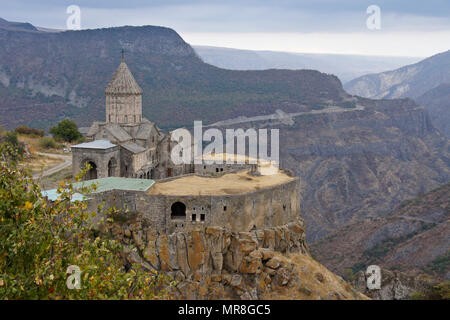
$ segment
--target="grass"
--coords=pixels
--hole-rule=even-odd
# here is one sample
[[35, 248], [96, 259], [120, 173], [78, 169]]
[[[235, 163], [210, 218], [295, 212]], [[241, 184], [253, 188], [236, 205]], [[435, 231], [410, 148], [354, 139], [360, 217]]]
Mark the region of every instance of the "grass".
[[52, 156], [44, 156], [37, 154], [33, 154], [32, 156], [27, 158], [23, 160], [20, 164], [23, 168], [30, 170], [32, 174], [38, 173], [45, 170], [55, 166], [60, 163], [64, 161], [63, 159], [51, 157]]
[[263, 299], [274, 300], [282, 299], [287, 300], [316, 300], [319, 296], [323, 299], [342, 299], [347, 300], [362, 299], [364, 300], [369, 298], [356, 291], [348, 284], [344, 282], [337, 276], [322, 265], [307, 255], [292, 253], [285, 255], [279, 253], [275, 253], [276, 257], [283, 261], [284, 265], [292, 266], [292, 272], [300, 281], [293, 282], [292, 285], [284, 286], [280, 286], [276, 282], [276, 278], [272, 283], [272, 290], [263, 295]]
[[64, 154], [64, 152], [63, 152], [60, 144], [56, 143], [57, 148], [46, 148], [42, 146], [41, 141], [41, 137], [35, 135], [31, 135], [19, 134], [18, 137], [19, 141], [22, 142], [26, 143], [26, 144], [28, 148], [31, 153], [39, 152], [43, 152], [60, 154]]

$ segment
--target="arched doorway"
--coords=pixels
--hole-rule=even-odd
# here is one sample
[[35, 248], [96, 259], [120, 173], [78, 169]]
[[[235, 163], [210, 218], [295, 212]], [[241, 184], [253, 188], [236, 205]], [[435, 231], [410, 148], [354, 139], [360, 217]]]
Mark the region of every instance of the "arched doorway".
[[176, 202], [172, 204], [171, 209], [171, 219], [181, 220], [185, 220], [186, 218], [186, 205], [181, 202]]
[[86, 161], [85, 163], [90, 165], [90, 167], [89, 171], [85, 174], [84, 179], [84, 180], [88, 180], [97, 179], [97, 165], [92, 161]]
[[108, 176], [111, 177], [115, 176], [116, 169], [117, 165], [115, 158], [111, 158], [109, 162], [108, 163]]

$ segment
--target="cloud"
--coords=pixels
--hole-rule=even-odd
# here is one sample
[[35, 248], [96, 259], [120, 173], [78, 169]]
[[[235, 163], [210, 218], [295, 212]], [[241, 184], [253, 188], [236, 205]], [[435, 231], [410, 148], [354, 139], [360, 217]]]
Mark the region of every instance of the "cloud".
[[[309, 0], [305, 1], [283, 0], [233, 0], [223, 1], [189, 0], [152, 0], [98, 0], [94, 2], [90, 0], [44, 0], [32, 2], [23, 0], [8, 1], [0, 0], [2, 7], [2, 17], [14, 21], [26, 21], [42, 27], [65, 28], [67, 16], [66, 9], [68, 5], [76, 4], [81, 7], [81, 25], [83, 29], [129, 25], [160, 25], [175, 29], [190, 43], [251, 49], [262, 48], [270, 50], [347, 53], [386, 54], [424, 56], [442, 49], [445, 43], [449, 43], [448, 32], [450, 28], [450, 2], [446, 0], [429, 0], [421, 2], [382, 0]], [[371, 3], [381, 7], [381, 30], [371, 31], [366, 28], [366, 9]]]
[[431, 28], [450, 29], [450, 2], [446, 0], [428, 0], [424, 2], [399, 1], [383, 0], [308, 0], [304, 1], [290, 0], [229, 0], [225, 1], [187, 0], [98, 0], [94, 2], [90, 0], [44, 0], [33, 2], [22, 0], [9, 1], [1, 0], [2, 14], [10, 18], [15, 15], [20, 20], [47, 27], [64, 27], [67, 16], [65, 10], [71, 3], [81, 6], [84, 28], [91, 28], [124, 25], [139, 25], [148, 24], [169, 26], [184, 32], [200, 32], [208, 30], [215, 32], [326, 32], [357, 32], [365, 28], [366, 8], [373, 4], [380, 6], [385, 28], [394, 28], [398, 30], [408, 30], [412, 27], [423, 31]]
[[448, 43], [450, 43], [450, 31], [441, 31], [437, 32], [417, 32], [367, 33], [363, 32], [353, 33], [241, 33], [180, 33], [184, 40], [193, 45], [205, 45], [253, 50], [267, 50], [292, 52], [313, 53], [357, 54], [364, 55], [426, 57], [444, 51], [449, 50]]

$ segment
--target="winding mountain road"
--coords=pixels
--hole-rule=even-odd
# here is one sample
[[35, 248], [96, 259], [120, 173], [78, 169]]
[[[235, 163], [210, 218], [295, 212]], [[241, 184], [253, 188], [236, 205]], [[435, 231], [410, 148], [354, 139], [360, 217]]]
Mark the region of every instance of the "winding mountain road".
[[71, 166], [72, 164], [72, 156], [70, 155], [66, 155], [49, 153], [45, 153], [37, 152], [38, 155], [45, 156], [61, 159], [65, 161], [57, 165], [46, 170], [40, 172], [33, 175], [33, 179], [37, 179], [39, 178], [48, 176], [60, 171]]

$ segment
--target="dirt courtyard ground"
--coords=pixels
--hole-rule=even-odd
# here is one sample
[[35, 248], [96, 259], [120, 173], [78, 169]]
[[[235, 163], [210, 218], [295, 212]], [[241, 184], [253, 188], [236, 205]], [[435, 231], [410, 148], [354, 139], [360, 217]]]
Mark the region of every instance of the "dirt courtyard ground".
[[281, 170], [277, 174], [269, 175], [262, 175], [258, 176], [249, 174], [247, 170], [236, 173], [232, 173], [226, 174], [220, 177], [202, 177], [194, 175], [180, 178], [165, 182], [156, 182], [154, 186], [148, 191], [148, 194], [181, 195], [219, 195], [236, 194], [254, 191], [270, 187], [290, 181], [294, 179]]

